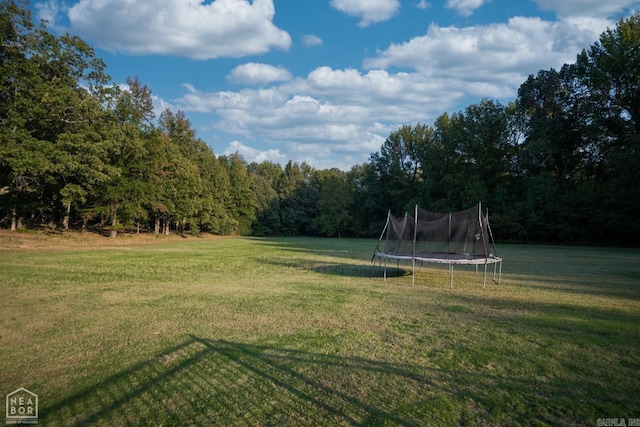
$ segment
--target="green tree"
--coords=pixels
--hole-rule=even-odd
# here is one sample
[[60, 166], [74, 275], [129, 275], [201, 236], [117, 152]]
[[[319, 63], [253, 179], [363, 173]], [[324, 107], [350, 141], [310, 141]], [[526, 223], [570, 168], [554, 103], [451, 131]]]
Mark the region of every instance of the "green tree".
[[152, 192], [152, 167], [147, 146], [153, 131], [152, 120], [154, 116], [150, 89], [136, 78], [127, 78], [128, 89], [117, 91], [115, 107], [112, 112], [110, 124], [111, 128], [109, 154], [110, 162], [119, 172], [118, 176], [100, 187], [100, 195], [98, 203], [104, 203], [105, 213], [110, 221], [110, 233], [112, 238], [116, 238], [118, 230], [124, 229], [127, 224], [135, 220], [142, 221], [146, 216], [144, 205], [147, 198]]
[[[536, 189], [530, 188], [545, 183], [545, 194], [549, 194], [548, 179], [556, 190], [554, 196], [543, 200], [538, 198], [537, 214], [542, 213], [547, 217], [547, 223], [535, 224], [531, 204], [527, 210], [530, 221], [530, 228], [544, 227], [543, 234], [554, 237], [562, 241], [575, 241], [583, 238], [588, 233], [584, 225], [588, 218], [589, 212], [578, 209], [575, 201], [581, 199], [576, 189], [582, 189], [581, 183], [594, 178], [594, 162], [598, 161], [598, 146], [593, 137], [593, 129], [586, 113], [588, 106], [588, 95], [580, 81], [574, 65], [565, 65], [559, 72], [555, 70], [540, 71], [537, 76], [531, 76], [519, 89], [519, 104], [526, 119], [527, 133], [522, 149], [523, 158], [521, 164], [524, 168], [529, 192], [539, 193]], [[570, 226], [583, 223], [582, 227]]]
[[98, 186], [109, 181], [118, 175], [118, 171], [108, 163], [108, 145], [99, 129], [88, 129], [81, 132], [69, 132], [61, 135], [57, 141], [58, 149], [55, 170], [63, 184], [59, 191], [64, 209], [62, 224], [62, 229], [68, 229], [73, 205], [81, 211], [95, 190]]
[[209, 147], [201, 141], [202, 153], [198, 162], [202, 178], [203, 190], [203, 201], [202, 208], [200, 212], [200, 223], [203, 230], [222, 235], [230, 234], [235, 226], [234, 220], [230, 214], [228, 208], [230, 197], [230, 178], [226, 166], [222, 166]]
[[352, 211], [352, 231], [355, 235], [363, 237], [378, 237], [379, 234], [386, 220], [389, 207], [385, 205], [381, 193], [378, 177], [374, 166], [370, 163], [365, 163], [353, 166], [346, 176], [351, 187], [353, 204]]
[[423, 169], [424, 183], [420, 197], [421, 204], [431, 210], [444, 212], [466, 208], [459, 195], [469, 190], [463, 190], [465, 183], [465, 164], [461, 142], [464, 138], [463, 117], [458, 113], [450, 115], [446, 113], [436, 119], [431, 137], [420, 153], [420, 159]]
[[[181, 193], [181, 197], [189, 197], [192, 201], [191, 213], [186, 219], [190, 232], [195, 233], [201, 230], [221, 234], [228, 226], [230, 219], [226, 204], [230, 198], [231, 186], [228, 176], [227, 167], [221, 166], [210, 147], [197, 137], [184, 113], [180, 111], [176, 113], [166, 109], [160, 116], [158, 121], [161, 132], [179, 150], [179, 154], [194, 167], [191, 171], [197, 173], [197, 177], [188, 175], [185, 179], [191, 184]], [[161, 203], [155, 215], [156, 219], [156, 230], [159, 229], [160, 218], [167, 217], [166, 203]], [[187, 172], [191, 168], [188, 167], [180, 173]]]
[[461, 202], [460, 208], [469, 207], [479, 201], [484, 201], [488, 205], [496, 205], [496, 194], [506, 186], [505, 178], [509, 169], [510, 146], [508, 138], [509, 132], [507, 115], [504, 107], [500, 103], [484, 99], [478, 104], [474, 104], [466, 108], [464, 114], [459, 115], [461, 129], [460, 154], [464, 166], [462, 170], [465, 176], [463, 180], [464, 186], [460, 194]]
[[94, 97], [108, 81], [103, 61], [95, 57], [93, 49], [77, 37], [66, 35], [56, 37], [47, 31], [44, 22], [38, 27], [33, 24], [25, 2], [1, 2], [0, 7], [0, 160], [0, 184], [5, 194], [4, 204], [10, 207], [12, 219], [11, 228], [15, 229], [25, 213], [38, 211], [41, 216], [48, 215], [50, 224], [64, 204], [63, 227], [67, 228], [72, 203], [81, 203], [96, 181], [107, 178], [111, 171], [103, 161], [102, 140], [99, 128], [101, 105]]
[[202, 180], [198, 166], [184, 155], [179, 148], [179, 143], [168, 134], [164, 133], [160, 130], [148, 135], [145, 141], [145, 157], [141, 163], [147, 165], [147, 172], [143, 175], [147, 181], [146, 192], [144, 196], [140, 201], [140, 206], [144, 211], [145, 216], [139, 219], [147, 219], [149, 212], [153, 219], [154, 233], [159, 234], [161, 226], [164, 234], [169, 234], [170, 223], [175, 223], [178, 232], [182, 234], [189, 228], [192, 233], [197, 234], [199, 230], [199, 225], [195, 220], [199, 206], [198, 202], [202, 194]]
[[328, 170], [318, 171], [316, 175], [320, 188], [319, 198], [317, 203], [318, 215], [314, 218], [313, 223], [314, 228], [330, 237], [336, 235], [340, 238], [344, 231], [350, 224], [352, 220], [351, 212], [353, 203], [352, 190], [346, 173], [334, 168]]
[[640, 79], [640, 14], [619, 21], [617, 26], [604, 32], [596, 43], [578, 55], [576, 65], [580, 77], [588, 90], [590, 100], [586, 118], [596, 129], [599, 141], [593, 152], [596, 159], [595, 169], [599, 179], [587, 187], [595, 192], [591, 216], [597, 224], [593, 225], [592, 230], [603, 230], [600, 224], [607, 223], [610, 231], [600, 234], [600, 239], [613, 243], [628, 242], [636, 245], [640, 235], [640, 172]]
[[398, 131], [392, 132], [382, 145], [379, 153], [373, 153], [370, 158], [370, 162], [375, 168], [381, 191], [381, 202], [395, 213], [398, 214], [417, 202], [421, 183], [423, 179], [423, 171], [420, 158], [434, 129], [425, 125], [419, 124], [414, 127], [406, 125], [401, 127]]
[[289, 161], [285, 166], [279, 182], [277, 188], [280, 207], [280, 224], [281, 228], [279, 234], [290, 235], [311, 234], [311, 223], [316, 214], [318, 194], [317, 188], [312, 185], [313, 170], [310, 166], [304, 163], [300, 164]]
[[249, 174], [247, 163], [241, 155], [237, 153], [229, 156], [228, 161], [230, 184], [230, 198], [232, 215], [238, 224], [238, 228], [237, 232], [242, 235], [246, 235], [250, 233], [251, 225], [256, 218], [256, 212], [257, 202], [255, 194], [252, 190], [252, 175]]
[[251, 188], [255, 197], [256, 203], [256, 219], [252, 226], [252, 230], [253, 234], [261, 236], [278, 234], [281, 227], [280, 220], [280, 201], [278, 197], [278, 193], [276, 189], [283, 173], [282, 167], [278, 164], [268, 161], [263, 161], [261, 164], [253, 163], [249, 165], [249, 171], [252, 176], [252, 181]]

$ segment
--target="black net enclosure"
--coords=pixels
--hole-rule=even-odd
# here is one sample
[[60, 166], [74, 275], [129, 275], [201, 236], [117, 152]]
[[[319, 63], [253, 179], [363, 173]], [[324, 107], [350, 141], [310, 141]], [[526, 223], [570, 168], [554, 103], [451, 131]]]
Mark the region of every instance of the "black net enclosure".
[[423, 209], [416, 205], [413, 213], [407, 213], [402, 217], [397, 217], [389, 212], [386, 223], [375, 250], [372, 261], [378, 260], [384, 264], [386, 278], [386, 260], [403, 260], [412, 262], [412, 284], [415, 284], [415, 262], [448, 264], [450, 272], [450, 284], [453, 288], [453, 265], [458, 264], [484, 266], [484, 286], [486, 286], [487, 265], [494, 264], [494, 280], [500, 281], [502, 265], [502, 259], [497, 257], [495, 245], [488, 218], [488, 212], [483, 213], [481, 203], [460, 212], [441, 213], [433, 212]]

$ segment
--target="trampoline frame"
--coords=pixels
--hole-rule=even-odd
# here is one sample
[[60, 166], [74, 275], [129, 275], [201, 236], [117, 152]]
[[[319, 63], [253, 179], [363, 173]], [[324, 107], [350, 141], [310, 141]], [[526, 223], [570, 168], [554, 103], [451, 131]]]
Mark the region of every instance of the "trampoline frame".
[[388, 254], [376, 251], [374, 258], [380, 259], [380, 267], [384, 262], [384, 280], [387, 281], [387, 260], [395, 260], [399, 263], [401, 261], [412, 261], [412, 286], [415, 286], [415, 273], [416, 261], [423, 263], [444, 264], [448, 264], [450, 275], [450, 288], [453, 289], [453, 277], [454, 265], [475, 265], [477, 275], [479, 271], [478, 266], [484, 265], [483, 288], [486, 287], [488, 265], [494, 264], [493, 281], [499, 285], [501, 281], [502, 265], [502, 258], [496, 257], [469, 257], [465, 255], [441, 253], [430, 253], [416, 254], [416, 256], [408, 255], [404, 255]]

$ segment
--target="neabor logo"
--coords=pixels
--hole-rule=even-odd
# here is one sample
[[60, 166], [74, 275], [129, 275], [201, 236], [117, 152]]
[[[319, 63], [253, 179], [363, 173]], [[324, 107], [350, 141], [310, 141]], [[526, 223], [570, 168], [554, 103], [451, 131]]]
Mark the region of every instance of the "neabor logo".
[[38, 395], [22, 387], [6, 395], [6, 424], [38, 424]]

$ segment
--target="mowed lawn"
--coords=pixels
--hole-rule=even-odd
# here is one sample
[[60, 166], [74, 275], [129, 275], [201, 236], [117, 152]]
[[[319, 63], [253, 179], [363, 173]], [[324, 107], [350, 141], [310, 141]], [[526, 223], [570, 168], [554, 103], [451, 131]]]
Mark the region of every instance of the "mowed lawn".
[[498, 245], [498, 254], [505, 259], [500, 286], [487, 279], [486, 289], [472, 267], [456, 267], [454, 289], [450, 289], [447, 266], [427, 266], [417, 271], [416, 286], [411, 286], [410, 266], [393, 267], [386, 282], [370, 263], [375, 240], [288, 238], [204, 238], [143, 240], [125, 236], [117, 241], [56, 237], [53, 244], [24, 244], [4, 233], [0, 242], [0, 396], [22, 387], [38, 394], [40, 425], [462, 425], [596, 425], [599, 417], [640, 418], [640, 250], [631, 249]]

